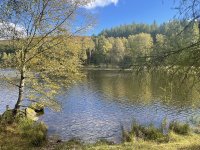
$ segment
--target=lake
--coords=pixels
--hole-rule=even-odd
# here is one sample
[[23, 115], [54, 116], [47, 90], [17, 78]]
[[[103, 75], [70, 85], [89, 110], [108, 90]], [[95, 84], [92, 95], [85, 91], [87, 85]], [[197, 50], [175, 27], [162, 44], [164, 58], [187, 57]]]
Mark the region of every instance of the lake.
[[[49, 136], [55, 135], [64, 140], [68, 140], [73, 138], [77, 138], [87, 142], [94, 142], [101, 139], [106, 139], [117, 143], [121, 141], [121, 130], [123, 128], [129, 130], [133, 121], [137, 121], [142, 124], [146, 125], [153, 124], [158, 127], [159, 127], [164, 118], [169, 121], [176, 120], [186, 122], [188, 122], [192, 117], [200, 114], [200, 103], [199, 85], [193, 84], [192, 79], [188, 79], [185, 83], [180, 82], [181, 76], [174, 76], [172, 81], [171, 77], [165, 72], [153, 72], [149, 73], [145, 72], [137, 74], [129, 71], [86, 71], [86, 79], [82, 82], [72, 87], [63, 94], [58, 96], [58, 99], [62, 108], [61, 112], [55, 112], [49, 109], [45, 109], [45, 114], [39, 118], [48, 125], [48, 132]], [[17, 89], [3, 80], [0, 80], [0, 100], [1, 104], [0, 109], [1, 114], [5, 109], [7, 103], [11, 107], [13, 107], [17, 96]], [[8, 70], [5, 71], [8, 75], [13, 73]]]

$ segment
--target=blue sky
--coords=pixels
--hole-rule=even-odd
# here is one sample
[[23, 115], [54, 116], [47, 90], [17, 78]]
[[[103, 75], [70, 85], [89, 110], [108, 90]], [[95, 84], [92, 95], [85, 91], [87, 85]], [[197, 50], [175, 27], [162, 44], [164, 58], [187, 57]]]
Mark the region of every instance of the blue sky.
[[175, 16], [176, 12], [173, 8], [174, 6], [175, 8], [174, 0], [95, 0], [92, 4], [87, 7], [87, 9], [93, 13], [97, 18], [97, 24], [94, 29], [89, 32], [88, 34], [97, 34], [104, 29], [113, 27], [118, 26], [124, 24], [130, 24], [134, 22], [137, 23], [145, 23], [149, 24], [153, 22], [155, 20], [158, 24], [169, 21], [171, 19]]

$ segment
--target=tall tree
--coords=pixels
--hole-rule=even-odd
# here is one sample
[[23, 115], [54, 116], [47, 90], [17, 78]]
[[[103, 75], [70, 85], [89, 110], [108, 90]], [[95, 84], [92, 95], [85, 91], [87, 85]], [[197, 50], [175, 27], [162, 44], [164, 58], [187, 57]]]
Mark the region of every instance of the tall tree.
[[125, 54], [125, 47], [121, 38], [116, 38], [113, 45], [111, 52], [111, 57], [112, 55], [111, 60], [111, 61], [113, 64], [117, 64], [118, 65], [119, 63], [123, 58]]
[[[92, 57], [92, 51], [94, 50], [94, 46], [95, 46], [93, 41], [91, 37], [82, 37], [81, 40], [81, 57], [82, 61], [86, 64], [90, 64]], [[85, 62], [86, 61], [88, 62]]]
[[144, 33], [139, 33], [141, 34], [133, 35], [129, 36], [128, 40], [129, 42], [129, 46], [133, 54], [133, 55], [137, 56], [136, 55], [146, 56], [145, 55], [151, 54], [150, 53], [152, 49], [153, 44], [153, 40], [150, 34]]
[[95, 40], [95, 59], [97, 64], [103, 63], [107, 63], [108, 61], [109, 53], [112, 47], [112, 45], [109, 41], [109, 40], [104, 37], [104, 36], [101, 36], [97, 37], [93, 40]]

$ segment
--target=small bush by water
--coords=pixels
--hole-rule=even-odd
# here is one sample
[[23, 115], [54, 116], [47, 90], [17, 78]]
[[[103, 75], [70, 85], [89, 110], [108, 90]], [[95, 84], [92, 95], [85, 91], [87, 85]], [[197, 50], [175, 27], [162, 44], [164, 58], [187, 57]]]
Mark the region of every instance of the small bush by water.
[[123, 142], [130, 142], [137, 138], [142, 139], [146, 141], [155, 141], [159, 143], [164, 143], [169, 142], [170, 138], [169, 136], [169, 132], [171, 132], [171, 131], [177, 134], [184, 135], [189, 135], [189, 134], [191, 131], [189, 124], [185, 123], [182, 123], [175, 121], [169, 123], [169, 128], [168, 133], [164, 133], [163, 129], [163, 125], [162, 123], [161, 128], [156, 128], [155, 126], [151, 125], [147, 126], [139, 125], [139, 124], [135, 122], [133, 123], [130, 131], [125, 131], [122, 127], [122, 136]]
[[184, 135], [188, 135], [189, 134], [191, 130], [189, 124], [177, 122], [178, 121], [174, 121], [170, 123], [169, 126], [169, 130], [170, 130], [178, 134]]
[[8, 110], [4, 112], [0, 117], [0, 123], [3, 124], [9, 124], [13, 123], [14, 119], [13, 114], [11, 110]]
[[149, 140], [159, 142], [168, 142], [169, 140], [169, 136], [164, 134], [163, 133], [161, 129], [157, 128], [152, 125], [146, 127], [138, 124], [137, 123], [133, 123], [132, 127], [130, 132], [124, 131], [124, 130], [122, 131], [123, 141], [126, 142], [130, 142], [135, 138], [140, 138], [145, 140]]
[[18, 128], [20, 133], [21, 134], [23, 138], [27, 138], [30, 144], [32, 144], [34, 146], [41, 146], [44, 142], [46, 140], [47, 128], [45, 124], [41, 122], [40, 123], [32, 121], [33, 120], [27, 119], [21, 119], [19, 122]]
[[36, 122], [24, 116], [22, 117], [19, 116], [13, 117], [12, 111], [10, 110], [8, 110], [0, 116], [0, 150], [1, 148], [6, 149], [25, 149], [33, 147], [37, 147], [43, 145], [43, 143], [45, 143], [47, 136], [47, 128], [45, 124], [41, 122]]

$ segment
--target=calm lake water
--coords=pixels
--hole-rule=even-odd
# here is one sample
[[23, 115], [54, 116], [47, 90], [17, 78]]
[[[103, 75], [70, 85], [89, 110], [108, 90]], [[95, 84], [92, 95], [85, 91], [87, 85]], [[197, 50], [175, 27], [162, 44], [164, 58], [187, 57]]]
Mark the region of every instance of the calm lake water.
[[[173, 120], [186, 121], [190, 120], [194, 116], [200, 114], [200, 102], [199, 85], [194, 85], [191, 79], [187, 82], [182, 84], [180, 81], [181, 77], [179, 76], [174, 77], [174, 80], [170, 80], [170, 76], [162, 72], [144, 73], [140, 73], [137, 75], [131, 72], [115, 71], [86, 71], [86, 79], [81, 83], [74, 86], [63, 94], [58, 96], [59, 101], [62, 107], [62, 112], [54, 112], [48, 109], [45, 110], [45, 114], [39, 118], [49, 126], [49, 135], [56, 135], [65, 140], [68, 140], [72, 138], [77, 138], [87, 142], [93, 142], [101, 139], [105, 139], [116, 142], [120, 142], [121, 138], [121, 131], [122, 127], [128, 130], [131, 126], [132, 122], [135, 120], [144, 125], [153, 124], [156, 126], [160, 126], [161, 122], [165, 117], [169, 121]], [[6, 104], [10, 104], [11, 108], [14, 104], [13, 99], [16, 99], [17, 93], [17, 89], [14, 87], [1, 80], [0, 89], [0, 112], [5, 111]], [[9, 74], [9, 71], [5, 72]]]

